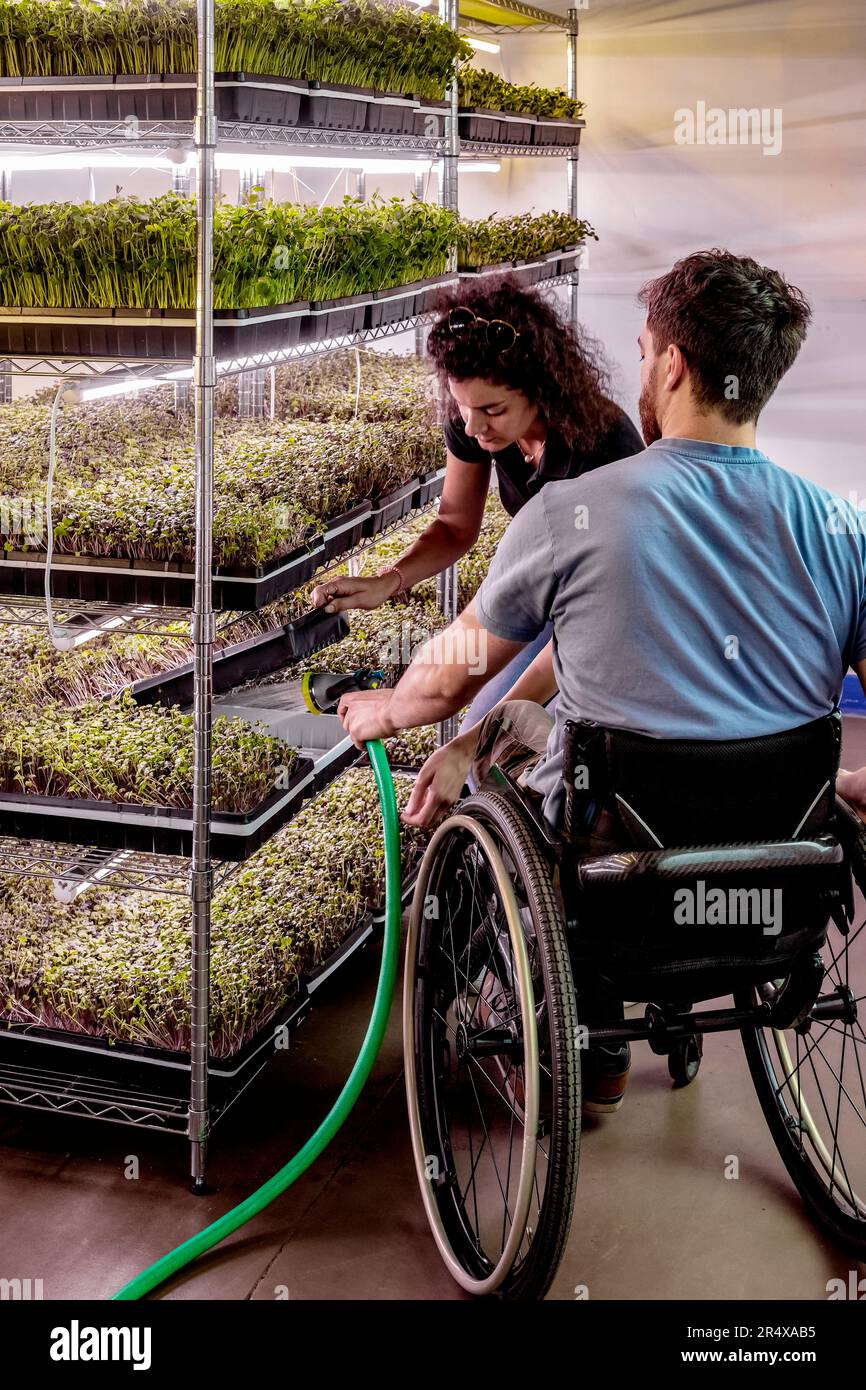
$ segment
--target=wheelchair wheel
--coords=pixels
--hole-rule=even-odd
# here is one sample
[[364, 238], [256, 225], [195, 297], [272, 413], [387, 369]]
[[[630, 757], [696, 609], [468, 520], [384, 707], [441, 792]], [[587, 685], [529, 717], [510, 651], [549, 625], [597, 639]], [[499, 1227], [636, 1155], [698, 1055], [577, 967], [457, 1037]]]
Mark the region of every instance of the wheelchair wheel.
[[575, 998], [563, 920], [548, 864], [523, 818], [502, 795], [481, 790], [435, 831], [421, 865], [410, 920], [405, 969], [404, 1032], [407, 1096], [416, 1169], [428, 1219], [441, 1256], [455, 1280], [469, 1292], [526, 1300], [543, 1298], [556, 1272], [570, 1228], [580, 1142], [580, 1076]]
[[[846, 935], [831, 923], [822, 956], [825, 972], [818, 999], [804, 1023], [788, 1029], [757, 1028], [742, 1031], [746, 1056], [761, 1105], [776, 1144], [791, 1177], [820, 1228], [855, 1257], [866, 1258], [866, 1034], [863, 1027], [866, 1010], [866, 921], [853, 920]], [[866, 831], [861, 831], [851, 849], [851, 865], [857, 885], [866, 894]], [[750, 1006], [760, 997], [772, 1003], [784, 981], [779, 980], [739, 997], [738, 1004]]]
[[674, 1044], [668, 1056], [668, 1069], [675, 1086], [681, 1088], [691, 1083], [697, 1077], [703, 1052], [703, 1038], [699, 1033]]

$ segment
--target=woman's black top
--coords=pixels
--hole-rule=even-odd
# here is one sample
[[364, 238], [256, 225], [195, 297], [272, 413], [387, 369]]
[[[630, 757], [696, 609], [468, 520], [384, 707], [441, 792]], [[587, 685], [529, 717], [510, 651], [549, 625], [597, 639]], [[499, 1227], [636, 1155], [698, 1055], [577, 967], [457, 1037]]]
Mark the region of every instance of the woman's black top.
[[549, 431], [540, 465], [536, 467], [526, 463], [523, 453], [516, 443], [493, 455], [466, 434], [464, 423], [460, 416], [447, 421], [444, 427], [445, 442], [450, 453], [464, 462], [495, 463], [502, 503], [512, 516], [549, 481], [576, 477], [607, 463], [642, 452], [646, 445], [627, 414], [620, 409], [610, 428], [593, 451], [588, 454], [568, 449], [557, 432]]

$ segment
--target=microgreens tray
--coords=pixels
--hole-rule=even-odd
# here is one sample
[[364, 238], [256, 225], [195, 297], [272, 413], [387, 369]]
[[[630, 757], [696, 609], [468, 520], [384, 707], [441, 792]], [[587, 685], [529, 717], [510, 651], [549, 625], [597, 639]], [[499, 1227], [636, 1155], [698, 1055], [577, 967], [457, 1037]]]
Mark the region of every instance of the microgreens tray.
[[[59, 554], [52, 559], [51, 592], [53, 597], [97, 603], [144, 604], [173, 607], [193, 607], [195, 571], [191, 564]], [[325, 548], [321, 536], [315, 536], [300, 548], [263, 566], [216, 568], [213, 573], [213, 605], [218, 610], [254, 611], [306, 584], [325, 560]], [[0, 551], [0, 593], [16, 596], [42, 597], [45, 589], [45, 558], [35, 552]]]
[[[0, 836], [181, 856], [189, 856], [192, 850], [193, 810], [65, 797], [34, 796], [0, 792]], [[299, 808], [316, 789], [313, 762], [299, 757], [291, 773], [285, 776], [286, 786], [278, 788], [250, 812], [215, 812], [211, 819], [211, 853], [216, 860], [241, 861], [250, 858]]]
[[[11, 1050], [15, 1061], [31, 1060], [45, 1065], [46, 1055], [51, 1055], [54, 1065], [63, 1058], [73, 1065], [76, 1073], [116, 1080], [119, 1069], [129, 1068], [141, 1078], [154, 1068], [178, 1072], [178, 1095], [187, 1098], [190, 1053], [32, 1024], [14, 1024], [0, 1018], [0, 1046]], [[245, 1080], [254, 1063], [257, 1070], [268, 1055], [275, 1053], [277, 1037], [283, 1047], [286, 1033], [292, 1033], [308, 1016], [314, 995], [364, 946], [381, 935], [385, 919], [384, 904], [369, 910], [354, 929], [318, 966], [302, 975], [296, 991], [277, 1013], [249, 1040], [228, 1055], [209, 1056], [208, 1077], [217, 1084]], [[405, 908], [411, 902], [421, 857], [415, 852], [404, 865], [401, 897]], [[218, 1111], [220, 1098], [219, 1090], [213, 1098]]]
[[[243, 682], [254, 681], [301, 660], [317, 650], [343, 640], [351, 630], [344, 614], [324, 615], [321, 610], [316, 610], [293, 622], [232, 645], [215, 654], [213, 661], [213, 690], [218, 695], [232, 689]], [[129, 688], [133, 700], [140, 705], [154, 704], [187, 706], [192, 704], [194, 692], [194, 664], [189, 662], [133, 683]]]
[[[113, 357], [161, 360], [190, 359], [195, 351], [195, 311], [186, 309], [142, 310], [123, 308], [108, 309], [24, 308], [0, 306], [0, 352], [16, 356], [71, 356], [86, 359]], [[352, 335], [415, 317], [425, 312], [440, 288], [453, 280], [453, 276], [437, 276], [334, 300], [214, 311], [214, 350], [217, 357], [244, 356]]]
[[[303, 79], [244, 72], [215, 75], [215, 106], [218, 121], [360, 132], [413, 133], [418, 101], [410, 97], [344, 85], [311, 83]], [[196, 80], [193, 74], [142, 74], [105, 76], [0, 77], [0, 121], [112, 121], [125, 123], [136, 134], [133, 122], [168, 121], [193, 121], [196, 107]]]

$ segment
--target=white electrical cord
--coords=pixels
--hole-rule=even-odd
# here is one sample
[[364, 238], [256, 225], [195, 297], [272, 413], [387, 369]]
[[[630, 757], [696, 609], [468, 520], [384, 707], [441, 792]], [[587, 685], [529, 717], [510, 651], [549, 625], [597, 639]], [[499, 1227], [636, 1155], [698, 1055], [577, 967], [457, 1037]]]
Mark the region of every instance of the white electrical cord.
[[57, 652], [64, 652], [74, 649], [75, 639], [72, 634], [64, 634], [55, 626], [51, 593], [51, 570], [54, 542], [53, 519], [53, 492], [56, 463], [56, 438], [58, 413], [64, 396], [70, 395], [72, 403], [80, 399], [78, 388], [73, 384], [66, 382], [61, 382], [57, 389], [52, 407], [50, 419], [49, 450], [49, 464], [46, 489], [47, 544], [45, 570], [45, 595], [47, 622], [50, 639]]

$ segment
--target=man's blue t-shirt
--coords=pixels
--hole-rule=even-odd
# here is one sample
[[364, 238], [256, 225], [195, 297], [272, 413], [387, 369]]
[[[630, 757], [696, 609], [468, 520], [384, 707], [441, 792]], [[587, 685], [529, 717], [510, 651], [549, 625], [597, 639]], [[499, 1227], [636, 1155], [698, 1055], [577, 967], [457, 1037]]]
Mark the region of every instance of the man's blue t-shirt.
[[866, 516], [816, 484], [784, 470], [758, 450], [673, 438], [659, 440], [641, 453], [573, 480], [549, 483], [512, 521], [476, 599], [481, 624], [503, 638], [530, 642], [553, 617], [554, 665], [560, 692], [547, 758], [529, 782], [546, 796], [545, 811], [555, 822], [560, 814], [559, 777], [564, 721], [584, 719], [661, 738], [739, 739], [792, 729], [833, 710], [848, 666], [866, 655]]

